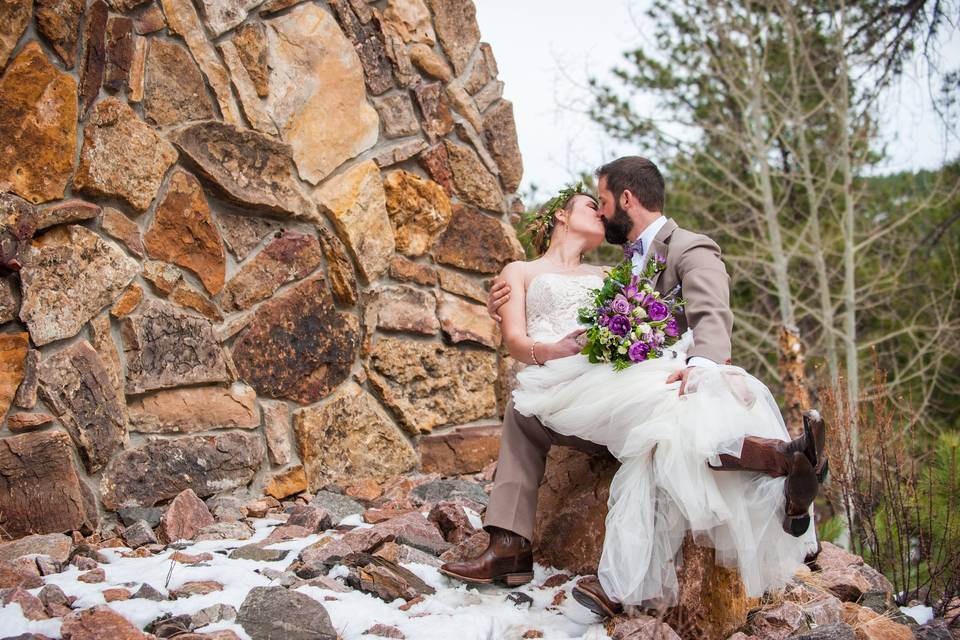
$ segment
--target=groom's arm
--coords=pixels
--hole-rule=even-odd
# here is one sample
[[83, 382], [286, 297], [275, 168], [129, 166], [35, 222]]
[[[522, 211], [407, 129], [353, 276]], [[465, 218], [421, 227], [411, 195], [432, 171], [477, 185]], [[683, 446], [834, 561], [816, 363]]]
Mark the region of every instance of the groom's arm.
[[694, 345], [688, 353], [689, 364], [695, 365], [698, 361], [693, 358], [705, 358], [715, 363], [726, 363], [731, 357], [731, 339], [733, 316], [730, 306], [730, 281], [717, 244], [706, 236], [692, 233], [690, 243], [683, 247], [670, 247], [681, 249], [680, 259], [677, 264], [677, 274], [681, 284], [681, 293], [686, 303], [684, 309], [688, 325], [693, 332]]

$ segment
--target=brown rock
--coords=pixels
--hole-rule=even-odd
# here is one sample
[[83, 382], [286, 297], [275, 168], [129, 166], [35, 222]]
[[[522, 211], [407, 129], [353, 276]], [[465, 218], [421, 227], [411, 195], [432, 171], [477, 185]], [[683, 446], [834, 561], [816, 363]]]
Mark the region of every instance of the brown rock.
[[486, 112], [488, 108], [499, 100], [503, 96], [504, 82], [496, 80], [487, 85], [479, 92], [474, 96], [478, 109], [482, 112]]
[[298, 465], [289, 469], [274, 475], [264, 487], [264, 492], [269, 495], [279, 500], [301, 493], [307, 490], [307, 482], [305, 473], [302, 465]]
[[395, 138], [413, 135], [421, 130], [409, 96], [402, 94], [395, 94], [373, 99], [374, 106], [378, 112], [384, 127], [384, 135], [388, 138]]
[[111, 7], [116, 11], [121, 13], [125, 13], [143, 4], [148, 0], [110, 0]]
[[54, 416], [43, 413], [20, 413], [9, 416], [8, 420], [8, 427], [10, 431], [16, 433], [32, 431], [36, 430], [43, 426], [52, 422], [55, 420]]
[[242, 25], [237, 29], [232, 41], [237, 50], [241, 62], [254, 86], [259, 97], [264, 98], [269, 95], [269, 71], [267, 57], [266, 27], [260, 22], [249, 22]]
[[434, 21], [436, 30], [440, 43], [453, 65], [457, 75], [463, 74], [468, 62], [479, 42], [480, 34], [476, 19], [476, 11], [472, 0], [429, 0], [434, 14]]
[[14, 0], [0, 4], [0, 71], [6, 66], [10, 53], [14, 50], [19, 39], [25, 30], [31, 16], [33, 4], [32, 0]]
[[423, 117], [422, 124], [423, 129], [431, 143], [436, 141], [452, 131], [454, 124], [442, 83], [436, 81], [435, 83], [421, 84], [414, 87], [413, 93]]
[[66, 563], [69, 558], [72, 547], [72, 541], [68, 536], [58, 533], [28, 535], [9, 542], [0, 543], [0, 562], [11, 562], [22, 556], [37, 554], [47, 556], [53, 561], [59, 563]]
[[293, 174], [290, 159], [290, 147], [260, 133], [211, 120], [184, 125], [171, 133], [169, 137], [186, 156], [196, 164], [202, 175], [216, 186], [225, 197], [247, 207], [262, 208], [296, 217], [312, 218], [315, 206], [306, 199]]
[[257, 310], [254, 318], [233, 343], [233, 357], [241, 376], [263, 395], [275, 398], [286, 398], [305, 404], [315, 402], [327, 395], [348, 376], [356, 353], [358, 323], [353, 315], [337, 313], [322, 275], [300, 283], [283, 295], [261, 305]]
[[475, 95], [492, 79], [488, 65], [481, 55], [470, 67], [466, 75], [462, 80], [462, 87], [471, 95]]
[[381, 168], [388, 167], [405, 161], [415, 156], [423, 151], [427, 148], [427, 142], [418, 139], [399, 142], [384, 146], [373, 158], [375, 163]]
[[132, 594], [127, 589], [121, 588], [111, 588], [109, 589], [105, 589], [102, 593], [106, 602], [122, 601], [130, 599]]
[[177, 264], [194, 272], [212, 295], [218, 293], [224, 285], [225, 256], [219, 234], [201, 187], [197, 179], [179, 167], [172, 174], [158, 206], [152, 223], [144, 238], [146, 251], [150, 257]]
[[[14, 400], [16, 406], [22, 409], [32, 409], [36, 405], [38, 381], [37, 377], [40, 359], [40, 352], [33, 349], [29, 349], [23, 363], [23, 376], [21, 381], [16, 389], [16, 394]], [[11, 372], [15, 371], [15, 365], [11, 365]]]
[[309, 488], [312, 492], [330, 483], [354, 482], [365, 477], [382, 481], [393, 475], [406, 472], [416, 465], [416, 455], [409, 443], [372, 396], [354, 383], [348, 383], [332, 398], [321, 406], [301, 409], [294, 412], [294, 431], [300, 456], [306, 473]]
[[105, 581], [105, 572], [103, 568], [95, 568], [80, 574], [77, 578], [78, 581], [91, 584], [101, 583]]
[[911, 640], [914, 636], [910, 627], [896, 622], [865, 607], [846, 601], [843, 605], [842, 617], [844, 621], [854, 628], [857, 640]]
[[204, 20], [211, 34], [216, 37], [237, 26], [245, 20], [249, 12], [261, 4], [264, 0], [200, 0], [198, 4], [204, 16]]
[[106, 63], [104, 71], [103, 87], [110, 92], [116, 92], [124, 90], [129, 85], [130, 73], [134, 57], [133, 24], [132, 19], [122, 16], [111, 16], [108, 20], [106, 36]]
[[90, 321], [90, 339], [91, 345], [97, 353], [107, 373], [113, 391], [121, 410], [124, 425], [127, 424], [126, 400], [123, 390], [123, 371], [118, 350], [112, 336], [110, 316], [108, 312], [104, 312]]
[[459, 82], [447, 84], [446, 91], [449, 103], [454, 110], [462, 116], [476, 130], [482, 129], [482, 117], [472, 97]]
[[494, 349], [500, 344], [501, 337], [498, 323], [489, 316], [485, 306], [471, 303], [446, 293], [441, 293], [437, 310], [437, 315], [443, 330], [453, 343], [472, 341]]
[[449, 140], [445, 140], [444, 144], [446, 148], [452, 174], [452, 182], [454, 193], [463, 200], [468, 203], [487, 210], [500, 211], [503, 207], [503, 194], [496, 179], [483, 164], [475, 151], [465, 146], [455, 144]]
[[440, 326], [437, 320], [437, 302], [435, 292], [422, 290], [407, 285], [379, 286], [371, 290], [367, 311], [376, 314], [376, 328], [394, 331], [403, 331], [431, 335], [436, 334]]
[[371, 384], [397, 416], [401, 425], [412, 434], [427, 432], [438, 426], [468, 422], [492, 415], [496, 412], [493, 382], [496, 377], [496, 357], [494, 353], [449, 348], [439, 344], [410, 341], [383, 337], [373, 347], [368, 371]]
[[183, 37], [191, 53], [207, 80], [217, 99], [223, 119], [228, 125], [243, 126], [239, 111], [230, 86], [230, 79], [211, 44], [200, 21], [193, 3], [188, 0], [160, 0], [166, 17], [169, 31]]
[[12, 403], [19, 387], [24, 378], [26, 360], [29, 349], [29, 333], [0, 333], [0, 382], [0, 418], [6, 414]]
[[380, 95], [393, 86], [392, 66], [388, 55], [384, 32], [379, 17], [371, 20], [372, 16], [360, 15], [355, 11], [355, 6], [345, 0], [333, 0], [330, 4], [343, 31], [352, 43], [361, 64], [368, 89], [372, 95]]
[[816, 575], [817, 583], [841, 599], [847, 601], [858, 601], [863, 594], [871, 591], [891, 593], [893, 588], [888, 579], [865, 563], [861, 557], [851, 554], [831, 543], [826, 542], [821, 544], [821, 551], [816, 560], [816, 565], [819, 570]]
[[100, 214], [101, 209], [98, 205], [78, 199], [72, 199], [35, 209], [36, 231], [57, 225], [94, 219]]
[[138, 310], [122, 320], [121, 329], [127, 366], [126, 393], [135, 393], [193, 383], [223, 382], [228, 379], [224, 355], [213, 334], [212, 326], [209, 321], [161, 300], [151, 299], [143, 302]]
[[222, 591], [224, 586], [220, 583], [215, 581], [191, 581], [185, 583], [179, 587], [170, 590], [170, 595], [177, 599], [182, 599], [197, 595], [202, 595]]
[[438, 473], [445, 477], [480, 472], [489, 464], [497, 460], [500, 446], [500, 425], [481, 425], [460, 428], [440, 434], [433, 434], [421, 437], [417, 443], [421, 462], [421, 470], [425, 473]]
[[9, 605], [15, 603], [20, 605], [21, 615], [28, 620], [44, 620], [50, 617], [46, 612], [43, 604], [38, 597], [30, 593], [20, 586], [15, 588], [4, 590], [1, 601], [3, 605]]
[[445, 144], [439, 143], [421, 152], [418, 158], [419, 162], [434, 181], [441, 185], [448, 195], [453, 195], [453, 175]]
[[31, 589], [43, 587], [43, 580], [41, 576], [31, 572], [11, 562], [0, 562], [0, 589], [7, 589], [16, 588]]
[[436, 41], [436, 36], [432, 24], [430, 12], [423, 0], [389, 0], [383, 15], [384, 23], [394, 30], [406, 43], [422, 43], [432, 46]]
[[428, 518], [438, 526], [446, 540], [454, 545], [465, 541], [477, 533], [477, 529], [472, 525], [463, 507], [458, 503], [447, 501], [440, 501], [431, 509]]
[[169, 542], [184, 539], [192, 539], [202, 528], [215, 522], [207, 507], [192, 489], [188, 488], [178, 494], [171, 502], [161, 518], [157, 532], [162, 540]]
[[320, 208], [333, 222], [341, 239], [345, 242], [359, 270], [361, 278], [367, 283], [374, 281], [386, 271], [395, 249], [394, 235], [386, 210], [384, 188], [378, 167], [371, 161], [366, 161], [327, 181], [313, 193]]
[[192, 489], [200, 498], [247, 484], [253, 477], [265, 454], [263, 443], [257, 434], [228, 432], [212, 436], [188, 436], [170, 440], [154, 440], [139, 448], [125, 450], [111, 461], [101, 478], [101, 495], [104, 507], [113, 510], [128, 506], [151, 506], [175, 496], [185, 489]]
[[143, 106], [145, 119], [151, 123], [164, 126], [191, 120], [201, 120], [215, 117], [213, 106], [208, 96], [202, 74], [187, 50], [175, 42], [152, 37], [145, 60], [144, 79], [144, 95]]
[[483, 214], [469, 207], [459, 205], [454, 207], [454, 214], [446, 229], [434, 245], [431, 252], [438, 262], [465, 269], [485, 273], [497, 273], [510, 261], [522, 259], [523, 251], [513, 230], [501, 221]]
[[286, 524], [300, 526], [306, 528], [310, 533], [324, 531], [332, 526], [332, 517], [324, 508], [307, 505], [294, 505]]
[[275, 136], [279, 135], [276, 124], [267, 113], [258, 94], [257, 90], [246, 69], [234, 44], [230, 41], [225, 41], [218, 44], [218, 49], [229, 71], [232, 83], [240, 100], [240, 105], [247, 120], [252, 128], [268, 135]]
[[[48, 430], [0, 439], [0, 524], [10, 536], [18, 537], [31, 533], [48, 533], [96, 528], [98, 521], [96, 505], [92, 494], [73, 466], [73, 456], [69, 437], [61, 431]], [[50, 487], [58, 488], [54, 493]]]
[[418, 284], [429, 286], [437, 284], [437, 273], [435, 269], [429, 265], [415, 262], [401, 256], [394, 256], [390, 263], [389, 273], [390, 277], [401, 282], [414, 282]]
[[341, 240], [324, 227], [319, 227], [318, 231], [325, 258], [327, 263], [327, 270], [334, 297], [338, 303], [346, 305], [355, 305], [358, 299], [356, 279], [353, 265]]
[[134, 16], [134, 26], [136, 33], [143, 35], [156, 32], [166, 28], [166, 20], [160, 7], [156, 3], [151, 3], [146, 7]]
[[460, 272], [449, 269], [439, 268], [437, 271], [439, 278], [440, 287], [445, 291], [466, 297], [481, 303], [486, 304], [487, 298], [487, 292], [484, 284], [474, 280]]
[[309, 2], [267, 21], [271, 71], [267, 110], [280, 130], [283, 138], [290, 146], [300, 177], [316, 185], [345, 161], [374, 146], [379, 135], [379, 121], [376, 111], [367, 103], [363, 68], [352, 46], [329, 13], [315, 4]]
[[130, 430], [148, 433], [189, 433], [214, 429], [231, 428], [255, 429], [260, 425], [260, 417], [256, 407], [256, 394], [253, 389], [241, 383], [235, 383], [230, 387], [193, 387], [163, 391], [136, 399], [129, 404]]
[[423, 255], [433, 243], [438, 234], [446, 227], [452, 215], [450, 200], [442, 188], [435, 182], [423, 179], [407, 171], [397, 170], [388, 174], [384, 182], [387, 212], [393, 225], [397, 251], [409, 256]]
[[79, 90], [80, 98], [79, 110], [81, 119], [86, 119], [90, 109], [99, 93], [102, 82], [106, 56], [106, 43], [105, 39], [108, 11], [106, 3], [101, 0], [95, 0], [90, 6], [86, 16], [84, 31], [84, 63], [81, 72], [80, 86]]
[[138, 212], [144, 212], [154, 199], [166, 171], [178, 159], [175, 149], [155, 133], [151, 127], [139, 120], [130, 107], [116, 99], [107, 97], [98, 103], [84, 133], [84, 141], [80, 157], [80, 165], [73, 179], [74, 188], [93, 195], [123, 199]]
[[18, 317], [20, 304], [19, 286], [16, 282], [16, 278], [12, 275], [7, 276], [0, 276], [0, 324], [4, 324], [13, 320]]
[[412, 63], [421, 71], [431, 77], [446, 82], [453, 80], [453, 72], [446, 60], [434, 51], [433, 47], [420, 43], [410, 45], [409, 52]]
[[239, 261], [243, 261], [250, 252], [257, 246], [263, 238], [282, 230], [283, 225], [276, 221], [248, 215], [218, 212], [216, 216], [218, 220], [222, 237], [227, 247]]
[[39, 391], [44, 400], [67, 428], [75, 442], [88, 473], [95, 473], [106, 464], [117, 449], [122, 448], [126, 440], [125, 419], [121, 405], [104, 364], [89, 342], [82, 340], [46, 358], [39, 367]]
[[287, 404], [279, 401], [261, 400], [261, 404], [264, 418], [264, 429], [269, 457], [272, 464], [285, 465], [290, 461], [291, 448], [288, 434], [290, 419]]
[[101, 229], [108, 234], [121, 242], [136, 256], [142, 258], [145, 254], [140, 230], [137, 224], [131, 220], [124, 214], [112, 207], [104, 207], [101, 216]]
[[111, 308], [110, 313], [115, 317], [120, 318], [124, 317], [136, 309], [143, 297], [143, 290], [138, 284], [134, 282], [124, 291]]
[[101, 605], [80, 610], [66, 617], [60, 631], [64, 638], [71, 640], [101, 640], [106, 637], [115, 640], [149, 640], [151, 636], [142, 632], [129, 622], [121, 615], [106, 605]]
[[49, 61], [38, 43], [31, 40], [9, 64], [0, 81], [0, 139], [5, 140], [0, 152], [0, 192], [9, 191], [35, 203], [62, 198], [73, 167], [73, 160], [76, 148], [77, 85], [72, 76], [59, 70]]
[[184, 308], [191, 309], [212, 320], [219, 322], [223, 322], [223, 316], [218, 309], [206, 295], [205, 293], [189, 284], [181, 278], [174, 287], [169, 296], [170, 301]]
[[141, 275], [153, 285], [162, 294], [167, 295], [171, 293], [175, 287], [182, 279], [180, 272], [174, 266], [161, 262], [148, 260], [144, 262]]
[[226, 286], [220, 298], [220, 305], [227, 311], [235, 311], [249, 308], [258, 302], [269, 297], [282, 285], [306, 277], [320, 265], [322, 258], [320, 243], [315, 236], [284, 230], [256, 256], [242, 267]]
[[523, 173], [523, 168], [517, 136], [512, 104], [507, 101], [502, 101], [484, 115], [482, 129], [486, 143], [500, 170], [501, 179], [506, 191], [513, 192], [519, 188]]
[[[619, 616], [608, 619], [603, 626], [612, 640], [680, 640], [680, 636], [667, 624], [655, 617], [641, 614], [635, 617]], [[688, 635], [689, 638], [720, 638], [726, 636], [702, 636]]]

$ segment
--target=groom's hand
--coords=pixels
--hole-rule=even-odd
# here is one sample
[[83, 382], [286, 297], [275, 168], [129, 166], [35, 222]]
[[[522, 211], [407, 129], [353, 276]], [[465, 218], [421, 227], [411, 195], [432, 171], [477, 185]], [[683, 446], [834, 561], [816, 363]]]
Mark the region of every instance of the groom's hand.
[[487, 310], [490, 317], [499, 323], [502, 319], [497, 310], [510, 299], [511, 288], [507, 282], [498, 276], [493, 279], [491, 287], [488, 293]]
[[689, 366], [675, 372], [668, 377], [665, 384], [671, 384], [680, 380], [681, 384], [679, 390], [679, 395], [684, 395], [689, 375], [697, 367]]

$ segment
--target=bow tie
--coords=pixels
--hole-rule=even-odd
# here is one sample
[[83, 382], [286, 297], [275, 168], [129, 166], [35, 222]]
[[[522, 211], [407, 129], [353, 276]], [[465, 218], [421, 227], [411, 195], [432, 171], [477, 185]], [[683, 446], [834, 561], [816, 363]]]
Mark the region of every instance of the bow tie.
[[641, 256], [643, 255], [643, 243], [641, 238], [639, 238], [632, 242], [629, 241], [623, 245], [624, 257], [627, 260], [631, 260], [634, 255], [637, 254]]

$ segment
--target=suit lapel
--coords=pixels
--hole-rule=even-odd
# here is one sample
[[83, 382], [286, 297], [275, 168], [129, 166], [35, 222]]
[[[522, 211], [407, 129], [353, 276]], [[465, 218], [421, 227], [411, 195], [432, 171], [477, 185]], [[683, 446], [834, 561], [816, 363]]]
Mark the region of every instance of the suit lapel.
[[[669, 265], [668, 249], [669, 249], [668, 239], [679, 226], [671, 219], [669, 219], [658, 232], [651, 244], [651, 248], [647, 258], [648, 261], [654, 259], [658, 255], [667, 260]], [[661, 278], [666, 268], [655, 274], [652, 281], [654, 289], [657, 290]]]

